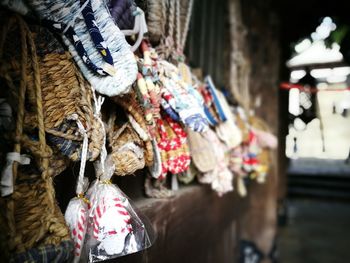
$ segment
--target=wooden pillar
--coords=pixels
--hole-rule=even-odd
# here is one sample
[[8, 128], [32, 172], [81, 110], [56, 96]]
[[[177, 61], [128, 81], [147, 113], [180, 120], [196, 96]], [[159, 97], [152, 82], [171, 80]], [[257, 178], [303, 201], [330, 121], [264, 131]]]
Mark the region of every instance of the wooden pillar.
[[[280, 54], [278, 27], [279, 21], [271, 9], [269, 1], [235, 0], [230, 0], [231, 28], [231, 90], [235, 93], [239, 92], [238, 96], [242, 96], [243, 104], [249, 105], [250, 109], [253, 109], [256, 115], [266, 121], [273, 133], [277, 136], [278, 130], [278, 94]], [[273, 250], [276, 236], [277, 220], [278, 178], [278, 162], [277, 151], [271, 152], [272, 166], [265, 184], [259, 184], [254, 182], [248, 186], [248, 196], [242, 199], [242, 210], [238, 220], [239, 241], [248, 241], [255, 245], [264, 256], [263, 262], [271, 262], [268, 256]], [[248, 90], [249, 98], [245, 98], [244, 94], [245, 90], [241, 90], [242, 86], [240, 79], [239, 65], [237, 65], [237, 53], [241, 53], [250, 68]]]

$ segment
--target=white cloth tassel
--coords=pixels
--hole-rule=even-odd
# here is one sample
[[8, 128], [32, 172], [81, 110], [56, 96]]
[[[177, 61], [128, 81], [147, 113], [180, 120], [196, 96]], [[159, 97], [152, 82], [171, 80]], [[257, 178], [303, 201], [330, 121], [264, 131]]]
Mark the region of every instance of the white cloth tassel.
[[8, 152], [6, 158], [6, 163], [3, 169], [1, 176], [1, 195], [2, 197], [10, 195], [13, 193], [13, 184], [14, 186], [13, 177], [13, 166], [14, 160], [22, 165], [26, 165], [30, 164], [30, 159], [28, 156], [24, 155], [20, 155], [19, 153], [15, 152]]
[[179, 185], [178, 183], [177, 176], [176, 174], [172, 174], [171, 183], [171, 190], [176, 191], [179, 189]]

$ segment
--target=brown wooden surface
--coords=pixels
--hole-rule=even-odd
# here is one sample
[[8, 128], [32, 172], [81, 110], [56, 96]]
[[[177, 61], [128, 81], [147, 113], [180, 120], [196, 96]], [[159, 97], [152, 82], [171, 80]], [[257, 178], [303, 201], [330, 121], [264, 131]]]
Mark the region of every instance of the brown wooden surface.
[[150, 219], [157, 234], [157, 238], [153, 246], [146, 251], [109, 261], [111, 262], [200, 262], [234, 262], [236, 241], [236, 225], [235, 220], [238, 214], [238, 208], [240, 201], [235, 193], [230, 193], [220, 197], [206, 186], [200, 185], [186, 186], [179, 190], [173, 198], [169, 199], [141, 199], [134, 204]]

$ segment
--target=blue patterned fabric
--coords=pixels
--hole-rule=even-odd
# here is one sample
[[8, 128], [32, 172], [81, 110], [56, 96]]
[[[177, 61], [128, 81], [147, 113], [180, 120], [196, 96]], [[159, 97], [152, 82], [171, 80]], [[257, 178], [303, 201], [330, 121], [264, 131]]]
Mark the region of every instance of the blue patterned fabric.
[[37, 248], [33, 248], [21, 253], [11, 255], [10, 263], [24, 263], [22, 262], [31, 263], [56, 263], [71, 262], [73, 259], [73, 251], [74, 245], [71, 240], [61, 242], [59, 246], [50, 245], [42, 246]]
[[215, 126], [219, 124], [218, 123], [215, 118], [211, 113], [208, 107], [204, 106], [204, 111], [206, 115], [208, 121], [211, 126]]
[[[57, 33], [63, 33], [71, 42], [74, 46], [78, 54], [84, 62], [89, 69], [93, 71], [102, 75], [106, 75], [107, 73], [101, 68], [96, 66], [90, 59], [82, 43], [76, 34], [72, 26], [68, 27], [65, 24], [61, 23], [54, 22], [49, 20], [43, 19], [42, 22], [44, 25], [48, 27], [52, 30]], [[65, 28], [67, 28], [66, 32], [63, 32]]]
[[107, 63], [113, 66], [113, 59], [105, 41], [104, 40], [97, 25], [93, 10], [92, 11], [91, 0], [81, 0], [81, 6], [83, 6], [87, 1], [87, 3], [84, 9], [82, 10], [82, 14], [84, 18], [87, 28], [88, 26], [89, 33], [95, 45], [95, 46], [99, 51], [106, 63]]
[[179, 116], [172, 108], [165, 99], [163, 99], [162, 97], [161, 102], [162, 107], [164, 110], [171, 118], [172, 119], [177, 122], [181, 121]]
[[189, 127], [192, 130], [198, 132], [203, 132], [207, 130], [208, 124], [207, 120], [203, 118], [201, 114], [193, 114], [185, 119], [185, 125]]
[[215, 108], [218, 114], [221, 121], [226, 121], [227, 119], [226, 115], [225, 115], [223, 110], [216, 93], [216, 89], [214, 85], [210, 76], [207, 76], [205, 80], [206, 80], [207, 85], [208, 89], [210, 92], [213, 98], [213, 103], [214, 101]]

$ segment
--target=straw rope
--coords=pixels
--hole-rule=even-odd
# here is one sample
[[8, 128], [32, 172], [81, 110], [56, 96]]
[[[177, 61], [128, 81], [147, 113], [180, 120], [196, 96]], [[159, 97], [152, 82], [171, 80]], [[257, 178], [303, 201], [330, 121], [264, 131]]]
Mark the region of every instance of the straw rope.
[[181, 17], [180, 10], [180, 0], [175, 0], [175, 23], [176, 29], [174, 33], [175, 39], [175, 47], [177, 51], [179, 51], [181, 47], [181, 24], [180, 15]]
[[249, 60], [245, 57], [244, 50], [246, 45], [246, 41], [245, 37], [246, 31], [245, 26], [243, 25], [241, 13], [241, 5], [239, 0], [233, 0], [229, 2], [229, 7], [230, 39], [231, 51], [230, 58], [231, 56], [230, 69], [230, 85], [231, 91], [234, 97], [237, 101], [244, 109], [248, 117], [251, 102], [249, 86], [250, 86], [249, 79], [250, 79], [251, 67]]
[[169, 59], [175, 50], [174, 35], [175, 29], [177, 28], [175, 24], [176, 20], [176, 0], [167, 0], [166, 3], [166, 7], [165, 30], [160, 40], [160, 44], [156, 47], [156, 50], [160, 58], [167, 59]]
[[176, 0], [168, 0], [168, 8], [167, 6], [168, 11], [167, 18], [168, 16], [167, 27], [167, 32], [166, 36], [172, 38], [172, 40], [174, 40], [173, 35], [174, 37], [174, 28], [177, 25], [175, 24], [176, 18]]
[[180, 51], [182, 52], [185, 46], [188, 33], [189, 29], [190, 22], [192, 13], [193, 5], [194, 0], [180, 0], [181, 14], [181, 32], [182, 30], [181, 38]]
[[[182, 59], [183, 55], [183, 51], [188, 33], [193, 4], [193, 0], [187, 1], [187, 2], [180, 0], [165, 0], [166, 4], [166, 19], [165, 28], [159, 45], [156, 49], [161, 58], [166, 59], [171, 58], [175, 63]], [[152, 29], [150, 29], [150, 33], [152, 33]]]
[[151, 42], [155, 43], [159, 43], [162, 37], [165, 33], [165, 27], [167, 16], [166, 10], [167, 10], [166, 4], [166, 0], [147, 0], [147, 24], [149, 32], [149, 34]]

